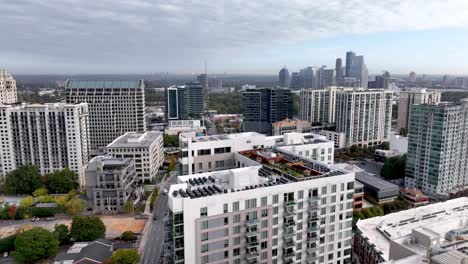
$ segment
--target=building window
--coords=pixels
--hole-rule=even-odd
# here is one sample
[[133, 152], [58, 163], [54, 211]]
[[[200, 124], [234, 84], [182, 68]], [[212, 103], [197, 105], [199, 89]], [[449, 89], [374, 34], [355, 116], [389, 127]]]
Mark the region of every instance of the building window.
[[201, 208], [200, 209], [200, 216], [202, 217], [206, 217], [207, 215], [207, 207], [203, 207]]
[[245, 203], [245, 209], [257, 208], [256, 207], [256, 199], [248, 199], [250, 200], [246, 200]]
[[267, 197], [262, 197], [261, 200], [261, 205], [262, 207], [267, 205]]
[[279, 196], [278, 195], [274, 195], [273, 198], [273, 203], [276, 204], [279, 202]]
[[208, 251], [208, 244], [203, 244], [201, 248], [201, 252], [203, 253]]
[[239, 211], [239, 202], [233, 202], [233, 211]]
[[228, 204], [224, 204], [223, 207], [223, 213], [227, 213], [228, 211]]
[[208, 221], [202, 221], [201, 224], [201, 228], [202, 230], [207, 229], [208, 229]]

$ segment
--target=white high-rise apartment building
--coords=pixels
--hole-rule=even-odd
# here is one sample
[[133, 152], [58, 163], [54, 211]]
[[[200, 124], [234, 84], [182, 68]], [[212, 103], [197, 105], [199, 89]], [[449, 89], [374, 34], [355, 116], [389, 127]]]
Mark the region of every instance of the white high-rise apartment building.
[[313, 89], [301, 90], [300, 96], [301, 100], [300, 107], [300, 115], [302, 120], [306, 120], [312, 123], [329, 124], [335, 122], [336, 96], [336, 92], [346, 88], [329, 87], [322, 89]]
[[336, 93], [336, 131], [345, 133], [346, 137], [346, 146], [351, 147], [352, 145], [365, 146], [377, 145], [390, 140], [393, 92], [386, 90], [355, 90], [351, 91], [340, 91]]
[[0, 103], [15, 103], [17, 100], [17, 93], [16, 82], [12, 75], [8, 73], [5, 69], [0, 69]]
[[430, 104], [412, 105], [410, 115], [408, 134], [408, 147], [405, 178], [405, 185], [412, 188], [418, 188], [426, 194], [432, 197], [439, 198], [446, 198], [449, 193], [461, 191], [468, 187], [468, 98], [458, 103], [446, 103]]
[[144, 133], [128, 132], [114, 140], [114, 141], [107, 146], [107, 150], [108, 154], [116, 158], [123, 158], [121, 159], [129, 158], [134, 160], [136, 170], [136, 174], [138, 181], [148, 183], [154, 181], [161, 166], [164, 160], [163, 133], [149, 131]]
[[334, 142], [326, 139], [326, 137], [317, 134], [309, 133], [286, 133], [280, 136], [268, 136], [254, 132], [247, 132], [235, 134], [206, 136], [202, 137], [187, 136], [183, 133], [179, 138], [179, 145], [181, 149], [181, 154], [179, 158], [179, 169], [181, 175], [192, 174], [216, 171], [228, 169], [234, 167], [234, 153], [248, 150], [275, 147], [295, 153], [303, 157], [310, 158], [328, 164], [333, 164], [334, 160]]
[[253, 150], [235, 154], [235, 163], [238, 168], [215, 172], [178, 177], [178, 183], [170, 186], [168, 202], [172, 227], [172, 263], [307, 263], [351, 263], [352, 216], [354, 185], [354, 173], [338, 169], [306, 158], [302, 158], [289, 152], [272, 149], [270, 150]]
[[89, 115], [90, 151], [91, 155], [95, 155], [102, 151], [105, 147], [115, 139], [127, 132], [146, 132], [146, 115], [144, 90], [145, 86], [143, 80], [133, 81], [84, 81], [68, 80], [65, 85], [66, 99], [68, 103], [77, 103], [86, 102], [89, 106]]
[[80, 186], [84, 186], [85, 181], [84, 172], [88, 159], [88, 107], [87, 103], [75, 104], [56, 103], [46, 104], [22, 104], [0, 106], [0, 176], [3, 181], [5, 174], [22, 165], [36, 165], [43, 175], [65, 168], [69, 168], [78, 174]]
[[398, 133], [402, 129], [408, 129], [408, 125], [411, 105], [416, 104], [429, 104], [436, 103], [440, 102], [441, 98], [441, 93], [433, 90], [429, 90], [425, 88], [419, 88], [417, 89], [412, 89], [408, 91], [402, 91], [399, 93], [398, 110], [397, 128]]

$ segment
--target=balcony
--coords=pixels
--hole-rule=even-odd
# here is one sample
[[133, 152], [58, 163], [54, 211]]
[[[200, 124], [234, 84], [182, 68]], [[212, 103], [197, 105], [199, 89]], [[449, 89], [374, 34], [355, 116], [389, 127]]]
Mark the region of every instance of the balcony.
[[285, 216], [292, 216], [296, 214], [296, 210], [292, 207], [285, 207], [285, 208], [284, 212]]
[[319, 229], [319, 227], [317, 226], [309, 226], [307, 229], [308, 232], [317, 232]]
[[316, 257], [316, 254], [317, 248], [307, 248], [308, 257], [309, 257], [311, 256]]
[[250, 250], [256, 249], [258, 246], [259, 245], [257, 241], [251, 241], [246, 243], [246, 248]]
[[285, 263], [294, 263], [292, 262], [294, 257], [295, 257], [295, 255], [294, 251], [289, 252], [283, 253], [283, 259]]
[[283, 243], [283, 250], [286, 251], [288, 250], [286, 249], [291, 249], [295, 247], [295, 244], [293, 240], [288, 240], [288, 241]]
[[313, 214], [311, 215], [310, 215], [308, 219], [309, 223], [311, 222], [315, 222], [319, 220], [319, 218], [317, 214]]
[[310, 196], [312, 197], [308, 197], [308, 201], [311, 202], [315, 202], [319, 201], [320, 198], [317, 196]]
[[247, 232], [246, 235], [247, 238], [253, 238], [258, 236], [258, 231], [249, 231], [251, 232]]
[[318, 237], [316, 236], [312, 236], [308, 238], [309, 243], [310, 242], [314, 242], [318, 240]]
[[317, 257], [309, 257], [308, 255], [307, 260], [306, 264], [307, 263], [310, 264], [315, 264], [317, 260]]
[[284, 207], [288, 208], [289, 207], [294, 207], [296, 205], [296, 201], [294, 200], [288, 200], [290, 201], [285, 201], [284, 203]]
[[246, 225], [248, 228], [255, 227], [257, 226], [258, 222], [256, 219], [254, 219], [246, 221]]
[[283, 238], [285, 239], [294, 238], [296, 236], [296, 232], [294, 231], [290, 231], [292, 232], [284, 232], [283, 234]]
[[285, 220], [283, 225], [286, 227], [288, 227], [295, 226], [296, 224], [294, 220], [293, 219], [291, 220]]
[[245, 256], [247, 260], [247, 262], [248, 260], [250, 264], [251, 262], [249, 261], [256, 260], [256, 257], [257, 259], [259, 255], [258, 252], [254, 251], [247, 253]]
[[308, 211], [310, 212], [314, 212], [316, 211], [321, 207], [317, 204], [319, 203], [313, 203], [308, 206]]

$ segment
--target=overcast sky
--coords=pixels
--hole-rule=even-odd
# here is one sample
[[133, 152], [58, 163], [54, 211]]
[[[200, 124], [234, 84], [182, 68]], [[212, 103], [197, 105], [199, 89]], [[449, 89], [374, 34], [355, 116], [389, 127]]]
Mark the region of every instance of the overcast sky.
[[353, 50], [364, 57], [371, 73], [379, 73], [385, 69], [393, 73], [406, 73], [413, 70], [419, 73], [429, 73], [468, 74], [468, 0], [255, 0], [165, 0], [0, 0], [1, 17], [0, 42], [0, 68], [5, 68], [14, 73], [143, 73], [157, 72], [188, 73], [202, 72], [205, 59], [211, 72], [275, 74], [285, 64], [292, 72], [309, 65], [313, 66], [326, 65], [333, 68], [336, 57], [343, 57], [346, 50]]

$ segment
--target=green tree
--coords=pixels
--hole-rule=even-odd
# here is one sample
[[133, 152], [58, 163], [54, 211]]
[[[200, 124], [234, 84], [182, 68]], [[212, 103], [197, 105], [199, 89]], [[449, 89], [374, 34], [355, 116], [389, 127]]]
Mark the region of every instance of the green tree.
[[219, 113], [232, 114], [237, 114], [242, 113], [243, 109], [243, 98], [241, 93], [237, 92], [231, 93], [220, 93], [216, 94], [216, 93], [209, 94], [208, 99], [208, 109], [215, 110]]
[[77, 215], [81, 213], [86, 207], [86, 202], [83, 200], [76, 197], [74, 197], [66, 203], [65, 207], [66, 209], [66, 213], [71, 216]]
[[104, 224], [100, 218], [96, 216], [74, 216], [72, 222], [70, 232], [70, 236], [76, 240], [74, 241], [91, 241], [99, 238], [103, 238], [105, 234], [106, 228]]
[[114, 252], [111, 257], [111, 264], [136, 264], [140, 262], [140, 257], [138, 253], [135, 249], [119, 249]]
[[7, 194], [17, 195], [18, 194], [31, 194], [35, 190], [41, 186], [40, 179], [39, 171], [36, 166], [28, 165], [23, 166], [19, 166], [16, 170], [12, 171], [6, 175], [4, 187]]
[[132, 232], [130, 231], [126, 231], [121, 234], [120, 239], [126, 241], [133, 241], [137, 240], [137, 236]]
[[381, 170], [381, 176], [388, 180], [404, 178], [405, 177], [406, 159], [406, 155], [401, 155], [403, 156], [398, 156], [392, 157], [386, 160]]
[[58, 194], [67, 193], [73, 189], [77, 189], [78, 185], [76, 181], [77, 177], [76, 173], [67, 168], [64, 169], [59, 171], [57, 171], [48, 175], [48, 187], [51, 193]]
[[64, 224], [59, 224], [61, 225], [55, 225], [54, 229], [54, 233], [58, 239], [60, 243], [60, 245], [65, 245], [70, 243], [70, 232], [68, 226]]
[[20, 201], [20, 206], [26, 208], [27, 208], [31, 207], [34, 203], [34, 198], [32, 196], [28, 196], [24, 198]]
[[41, 187], [37, 189], [31, 194], [35, 197], [45, 196], [48, 195], [48, 190], [46, 188], [42, 187]]
[[134, 212], [134, 209], [133, 202], [129, 200], [127, 200], [124, 205], [123, 209], [125, 213], [129, 214]]
[[5, 237], [1, 239], [0, 240], [0, 253], [9, 252], [14, 250], [14, 245], [16, 238], [17, 235], [13, 235], [11, 236]]
[[169, 135], [164, 133], [163, 136], [164, 147], [177, 147], [179, 146], [179, 142], [178, 137], [177, 135]]
[[56, 236], [49, 231], [43, 228], [35, 227], [18, 235], [15, 241], [15, 251], [13, 252], [13, 256], [16, 261], [23, 262], [32, 262], [55, 255], [59, 249], [59, 241]]
[[171, 155], [169, 159], [169, 163], [168, 170], [171, 171], [175, 171], [176, 169], [176, 165], [177, 161], [175, 155]]
[[55, 201], [54, 197], [53, 197], [49, 195], [44, 195], [37, 197], [40, 203], [51, 203]]

